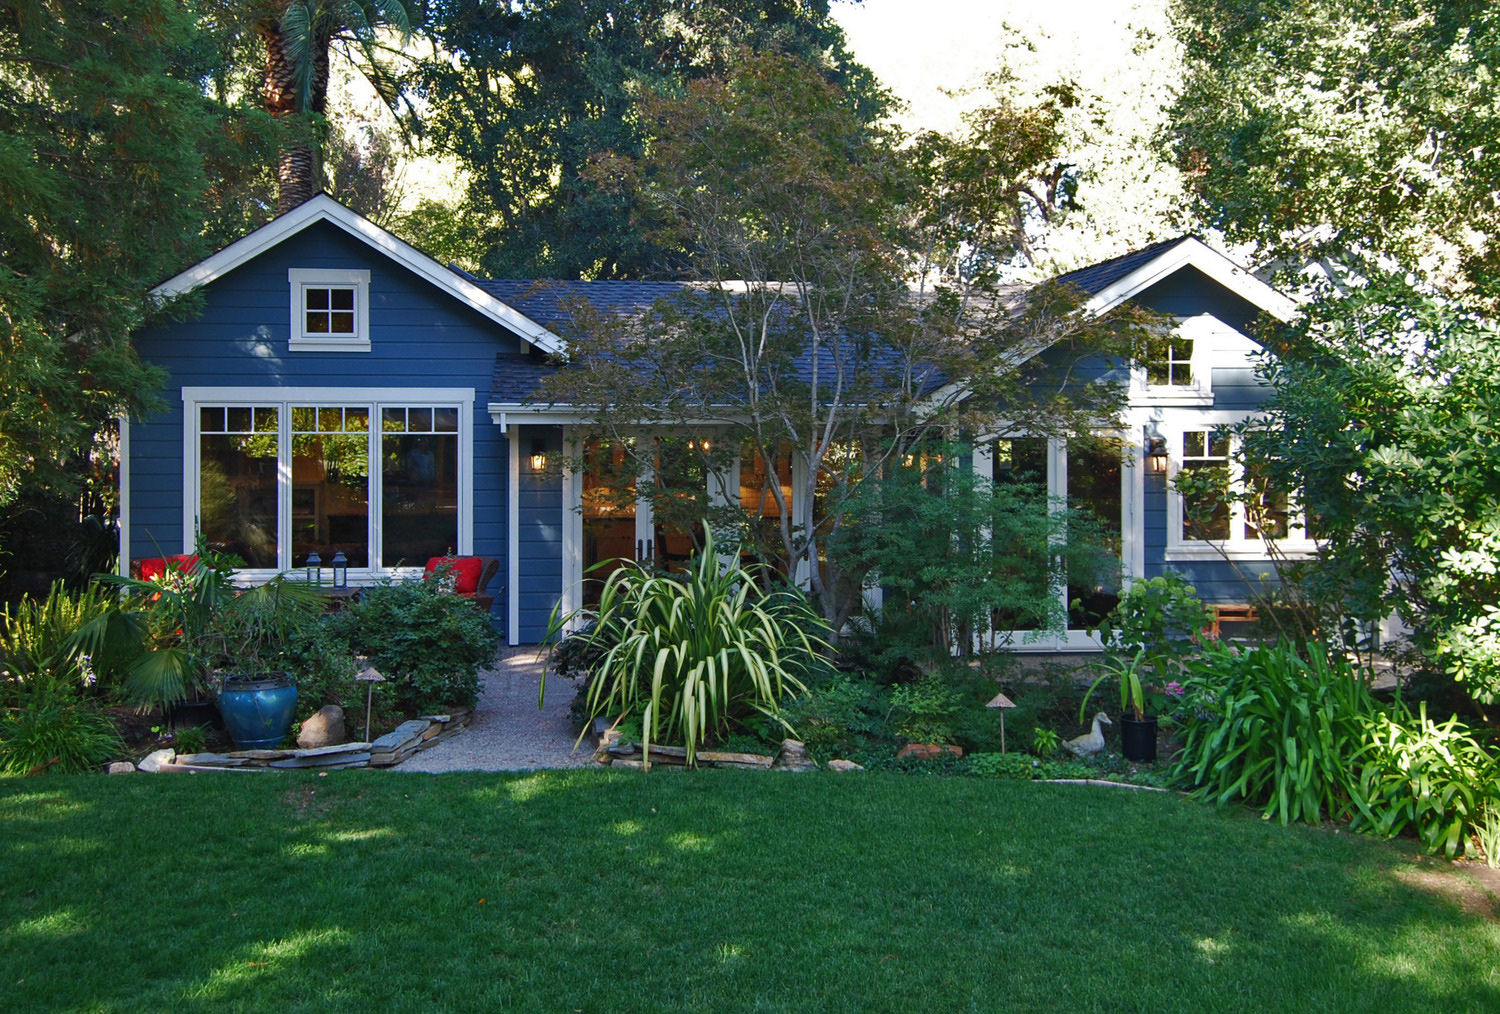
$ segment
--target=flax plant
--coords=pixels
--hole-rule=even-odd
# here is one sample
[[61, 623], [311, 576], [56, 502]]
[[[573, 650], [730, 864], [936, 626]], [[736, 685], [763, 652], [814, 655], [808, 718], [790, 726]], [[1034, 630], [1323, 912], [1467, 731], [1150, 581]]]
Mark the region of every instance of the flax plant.
[[[594, 625], [575, 635], [597, 660], [591, 665], [586, 707], [590, 721], [600, 716], [640, 715], [644, 764], [649, 767], [652, 743], [682, 742], [689, 766], [695, 765], [698, 751], [711, 739], [727, 733], [736, 721], [756, 713], [794, 734], [781, 712], [782, 702], [806, 691], [805, 679], [829, 648], [826, 626], [801, 595], [793, 591], [762, 593], [754, 574], [740, 565], [721, 565], [711, 533], [706, 533], [703, 547], [682, 573], [659, 574], [632, 562], [612, 572], [603, 585]], [[554, 634], [582, 619], [580, 612], [553, 618]]]

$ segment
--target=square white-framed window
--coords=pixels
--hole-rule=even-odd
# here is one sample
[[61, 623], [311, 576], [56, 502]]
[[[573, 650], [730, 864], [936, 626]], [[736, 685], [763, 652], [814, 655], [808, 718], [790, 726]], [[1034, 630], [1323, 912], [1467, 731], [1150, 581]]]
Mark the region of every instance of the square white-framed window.
[[368, 270], [294, 269], [288, 271], [290, 294], [290, 350], [314, 352], [369, 352], [371, 347], [369, 332], [369, 288], [370, 274]]
[[1211, 405], [1213, 401], [1211, 377], [1220, 344], [1219, 333], [1226, 326], [1207, 314], [1195, 317], [1179, 319], [1171, 329], [1152, 334], [1145, 342], [1142, 358], [1131, 365], [1131, 401], [1138, 404], [1165, 405]]
[[[1267, 559], [1274, 555], [1296, 557], [1311, 554], [1317, 546], [1307, 532], [1302, 510], [1288, 491], [1275, 488], [1267, 475], [1245, 466], [1240, 453], [1241, 437], [1227, 428], [1246, 419], [1200, 417], [1163, 430], [1169, 451], [1166, 559]], [[1184, 473], [1202, 473], [1228, 496], [1190, 494], [1178, 490], [1177, 479]]]
[[184, 544], [192, 545], [200, 533], [213, 548], [242, 558], [241, 577], [253, 583], [285, 570], [303, 568], [315, 552], [326, 568], [339, 553], [358, 582], [419, 573], [430, 556], [473, 552], [473, 389], [184, 388]]

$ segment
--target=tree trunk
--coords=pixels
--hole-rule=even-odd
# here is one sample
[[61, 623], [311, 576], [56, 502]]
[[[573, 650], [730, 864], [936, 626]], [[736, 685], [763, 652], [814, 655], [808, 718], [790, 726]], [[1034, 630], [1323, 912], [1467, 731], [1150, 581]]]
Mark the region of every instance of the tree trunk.
[[[321, 116], [325, 112], [329, 73], [329, 49], [331, 41], [319, 35], [315, 37], [309, 57], [313, 62], [308, 101], [304, 108], [298, 80], [298, 69], [288, 54], [286, 38], [278, 22], [260, 25], [259, 33], [266, 49], [264, 109], [277, 120], [301, 117], [308, 112]], [[306, 139], [290, 145], [280, 154], [277, 166], [278, 195], [277, 210], [280, 215], [312, 198], [322, 189], [321, 168], [314, 123], [306, 123]]]

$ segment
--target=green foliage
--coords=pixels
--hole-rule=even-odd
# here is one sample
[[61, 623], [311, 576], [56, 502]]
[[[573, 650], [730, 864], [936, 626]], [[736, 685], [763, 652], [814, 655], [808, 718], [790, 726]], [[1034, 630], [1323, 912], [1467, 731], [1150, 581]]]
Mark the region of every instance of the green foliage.
[[1053, 589], [1065, 573], [1087, 584], [1111, 583], [1118, 579], [1118, 555], [1109, 553], [1098, 519], [1081, 510], [1051, 510], [1044, 494], [1024, 486], [993, 482], [977, 475], [967, 464], [969, 447], [929, 447], [924, 466], [891, 467], [884, 475], [869, 475], [846, 495], [840, 529], [827, 540], [828, 553], [851, 575], [878, 575], [886, 596], [877, 642], [884, 669], [935, 663], [948, 658], [954, 646], [967, 655], [999, 614], [1011, 629], [1035, 630], [1038, 636], [1066, 624], [1066, 613]]
[[1103, 618], [1095, 630], [1105, 645], [1127, 656], [1140, 654], [1158, 678], [1165, 678], [1180, 669], [1183, 658], [1196, 650], [1199, 637], [1213, 620], [1212, 611], [1198, 599], [1196, 589], [1176, 573], [1169, 572], [1162, 575], [1134, 581], [1113, 610]]
[[155, 309], [145, 296], [149, 288], [209, 251], [202, 228], [220, 169], [229, 174], [261, 136], [260, 124], [204, 96], [199, 84], [205, 58], [195, 6], [172, 0], [80, 0], [63, 5], [18, 0], [0, 5], [0, 160], [4, 191], [0, 196], [0, 390], [0, 507], [12, 501], [21, 486], [75, 491], [96, 438], [125, 409], [138, 416], [154, 405], [151, 391], [161, 376], [137, 359], [128, 337]]
[[1240, 652], [1220, 644], [1205, 645], [1200, 657], [1189, 663], [1185, 685], [1190, 702], [1210, 710], [1211, 718], [1187, 723], [1184, 745], [1173, 772], [1198, 797], [1221, 805], [1238, 798], [1263, 806], [1264, 817], [1318, 823], [1325, 819], [1348, 819], [1357, 810], [1350, 796], [1357, 783], [1356, 756], [1363, 742], [1365, 723], [1381, 712], [1379, 706], [1347, 663], [1316, 650], [1304, 659], [1290, 645], [1280, 643]]
[[1306, 320], [1287, 335], [1261, 369], [1273, 389], [1271, 427], [1244, 433], [1248, 461], [1279, 477], [1281, 488], [1299, 490], [1319, 545], [1317, 556], [1300, 574], [1303, 590], [1323, 611], [1374, 624], [1394, 611], [1415, 631], [1415, 645], [1477, 700], [1490, 703], [1500, 698], [1500, 641], [1493, 608], [1500, 592], [1500, 328], [1416, 291], [1401, 280], [1381, 279], [1353, 293], [1308, 304]]
[[[705, 531], [704, 548], [689, 561], [685, 573], [661, 576], [633, 562], [612, 572], [603, 585], [594, 628], [578, 635], [586, 645], [604, 647], [604, 653], [594, 665], [588, 692], [589, 717], [629, 715], [640, 717], [642, 747], [648, 762], [651, 743], [684, 744], [690, 766], [702, 745], [727, 733], [732, 726], [756, 714], [792, 732], [781, 712], [783, 701], [806, 690], [806, 681], [825, 667], [819, 653], [827, 650], [826, 629], [796, 590], [762, 593], [755, 574], [739, 566], [720, 567], [712, 534]], [[553, 636], [580, 616], [553, 617]]]
[[[117, 647], [128, 642], [132, 627], [128, 618], [120, 614], [110, 593], [98, 587], [79, 593], [69, 592], [62, 582], [55, 582], [41, 603], [26, 597], [13, 609], [7, 608], [0, 617], [0, 669], [7, 684], [19, 691], [23, 686], [56, 685], [78, 691], [106, 690], [114, 685], [126, 660]], [[92, 652], [89, 631], [102, 624], [114, 625], [117, 635]]]
[[462, 220], [468, 227], [427, 232], [438, 245], [424, 249], [442, 258], [481, 251], [483, 271], [500, 278], [657, 277], [683, 269], [683, 249], [652, 234], [653, 215], [645, 203], [625, 194], [591, 185], [585, 178], [592, 162], [605, 156], [640, 156], [650, 141], [641, 110], [645, 98], [655, 92], [678, 93], [687, 82], [727, 71], [749, 52], [779, 49], [818, 62], [821, 72], [859, 96], [861, 118], [873, 122], [885, 104], [868, 71], [853, 61], [826, 4], [765, 4], [731, 0], [713, 4], [636, 0], [627, 17], [606, 0], [523, 0], [498, 10], [463, 0], [439, 0], [426, 6], [437, 49], [412, 75], [423, 100], [425, 137], [440, 151], [456, 156], [470, 179]]
[[1296, 268], [1318, 256], [1370, 261], [1392, 254], [1408, 265], [1427, 263], [1452, 291], [1470, 290], [1491, 309], [1500, 295], [1500, 207], [1492, 197], [1500, 188], [1500, 166], [1486, 154], [1500, 129], [1500, 96], [1492, 69], [1500, 39], [1500, 11], [1495, 5], [1424, 0], [1295, 0], [1247, 5], [1240, 0], [1177, 0], [1176, 34], [1186, 56], [1183, 85], [1170, 115], [1170, 141], [1202, 222], [1236, 241], [1253, 241]]
[[925, 675], [915, 682], [898, 685], [892, 689], [890, 699], [892, 725], [896, 733], [911, 743], [930, 743], [945, 744], [953, 742], [952, 720], [960, 708], [960, 695], [937, 674]]
[[[1430, 850], [1450, 857], [1471, 851], [1471, 842], [1490, 836], [1487, 830], [1500, 814], [1500, 762], [1474, 738], [1474, 733], [1454, 716], [1439, 724], [1428, 718], [1424, 703], [1415, 716], [1399, 701], [1392, 713], [1375, 715], [1368, 720], [1363, 751], [1358, 755], [1359, 781], [1356, 799], [1360, 806], [1353, 827], [1388, 837], [1410, 831]], [[1500, 856], [1491, 840], [1482, 846], [1485, 857], [1491, 866], [1500, 865]]]
[[1351, 667], [1316, 648], [1305, 657], [1285, 642], [1241, 652], [1215, 644], [1189, 665], [1188, 695], [1201, 714], [1187, 724], [1186, 744], [1171, 774], [1197, 797], [1222, 804], [1239, 798], [1263, 807], [1263, 816], [1288, 821], [1350, 820], [1354, 829], [1385, 836], [1412, 833], [1431, 851], [1453, 855], [1471, 852], [1478, 843], [1492, 865], [1500, 860], [1490, 845], [1496, 814], [1500, 812], [1500, 763], [1455, 716], [1440, 724], [1428, 718], [1424, 704], [1414, 716], [1400, 700], [1389, 709], [1379, 705]]
[[1026, 754], [1010, 753], [976, 753], [968, 756], [969, 772], [977, 777], [1022, 780], [1030, 780], [1036, 777], [1037, 765], [1036, 759]]
[[808, 692], [788, 702], [783, 711], [783, 716], [812, 754], [821, 759], [838, 755], [882, 735], [886, 728], [885, 716], [889, 711], [888, 699], [881, 687], [869, 681], [841, 673], [810, 688]]
[[1057, 731], [1047, 727], [1038, 727], [1033, 730], [1031, 753], [1040, 758], [1049, 758], [1055, 755], [1061, 747], [1061, 737]]
[[173, 731], [173, 744], [175, 751], [179, 754], [190, 754], [203, 752], [207, 744], [207, 729], [203, 726], [180, 726]]
[[112, 721], [71, 692], [27, 693], [17, 707], [8, 709], [0, 718], [0, 773], [15, 775], [53, 773], [76, 773], [90, 771], [122, 753], [123, 745]]
[[331, 619], [333, 630], [345, 640], [354, 654], [362, 655], [388, 680], [379, 693], [389, 696], [392, 706], [404, 713], [420, 713], [455, 705], [472, 705], [479, 692], [479, 671], [493, 660], [499, 639], [488, 618], [477, 611], [468, 599], [445, 592], [435, 574], [420, 581], [387, 582], [364, 589], [359, 601]]
[[348, 631], [335, 617], [325, 617], [304, 628], [296, 639], [287, 646], [284, 662], [298, 689], [298, 708], [300, 712], [310, 712], [330, 703], [342, 707], [347, 715], [362, 713], [366, 702], [365, 688], [354, 680], [359, 670], [347, 639]]

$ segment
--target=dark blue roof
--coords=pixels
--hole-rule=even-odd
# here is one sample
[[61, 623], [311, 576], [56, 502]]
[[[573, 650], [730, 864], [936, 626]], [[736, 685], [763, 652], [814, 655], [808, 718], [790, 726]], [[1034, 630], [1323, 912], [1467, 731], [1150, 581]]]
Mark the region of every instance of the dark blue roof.
[[608, 314], [638, 312], [647, 308], [660, 299], [673, 297], [689, 287], [690, 283], [669, 281], [566, 281], [540, 280], [492, 280], [474, 279], [475, 283], [487, 292], [539, 324], [555, 330], [569, 321], [568, 303], [586, 300], [596, 312]]
[[1058, 282], [1074, 285], [1092, 295], [1096, 294], [1190, 237], [1182, 236], [1153, 244], [1141, 249], [1058, 276]]

